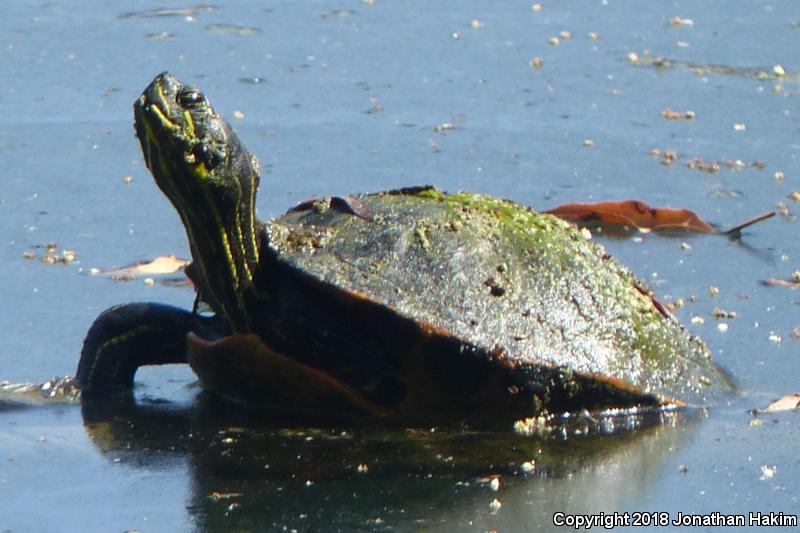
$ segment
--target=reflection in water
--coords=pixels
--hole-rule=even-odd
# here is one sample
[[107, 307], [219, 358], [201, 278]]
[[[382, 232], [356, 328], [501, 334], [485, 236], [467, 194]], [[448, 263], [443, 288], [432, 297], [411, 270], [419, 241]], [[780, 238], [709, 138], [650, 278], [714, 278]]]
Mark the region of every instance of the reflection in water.
[[113, 460], [145, 468], [160, 468], [188, 463], [193, 486], [186, 508], [200, 531], [243, 531], [286, 528], [300, 531], [445, 530], [485, 530], [520, 531], [552, 526], [553, 512], [629, 511], [657, 478], [667, 455], [686, 439], [694, 421], [702, 417], [700, 411], [644, 414], [619, 420], [615, 433], [574, 436], [575, 425], [565, 426], [547, 436], [525, 436], [499, 431], [475, 431], [464, 427], [414, 429], [322, 420], [289, 418], [222, 403], [202, 393], [195, 402], [183, 406], [125, 396], [111, 401], [86, 398], [81, 402], [85, 428], [102, 453]]

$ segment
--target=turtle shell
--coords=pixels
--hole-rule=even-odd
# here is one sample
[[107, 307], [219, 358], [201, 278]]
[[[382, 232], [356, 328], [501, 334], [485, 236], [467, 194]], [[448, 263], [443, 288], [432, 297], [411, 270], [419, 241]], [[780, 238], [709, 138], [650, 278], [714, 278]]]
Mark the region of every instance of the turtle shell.
[[[307, 202], [265, 225], [260, 264], [252, 288], [244, 294], [252, 329], [269, 349], [335, 377], [375, 404], [402, 412], [506, 412], [513, 414], [637, 405], [704, 404], [729, 386], [725, 375], [712, 363], [707, 347], [670, 318], [630, 272], [591, 241], [591, 235], [563, 221], [504, 200], [471, 193], [446, 194], [429, 186], [367, 195]], [[238, 386], [225, 391], [246, 398], [252, 392]], [[204, 368], [194, 368], [203, 379]]]

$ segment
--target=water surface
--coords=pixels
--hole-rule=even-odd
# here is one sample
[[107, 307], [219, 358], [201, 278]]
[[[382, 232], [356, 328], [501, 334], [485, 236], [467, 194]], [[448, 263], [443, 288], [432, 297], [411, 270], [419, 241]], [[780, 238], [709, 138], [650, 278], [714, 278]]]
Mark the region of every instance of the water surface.
[[[529, 2], [320, 2], [220, 3], [214, 9], [175, 13], [147, 10], [188, 4], [75, 2], [7, 3], [0, 7], [0, 210], [3, 319], [0, 323], [0, 379], [28, 383], [73, 373], [85, 331], [100, 311], [119, 302], [152, 300], [190, 307], [192, 290], [89, 276], [91, 267], [109, 268], [167, 253], [189, 256], [180, 220], [146, 173], [133, 133], [131, 103], [155, 74], [165, 69], [202, 87], [268, 169], [258, 202], [260, 217], [274, 216], [309, 196], [378, 190], [425, 183], [447, 190], [470, 189], [541, 208], [574, 201], [634, 198], [661, 205], [691, 208], [724, 227], [784, 203], [790, 213], [753, 227], [738, 242], [714, 235], [641, 235], [626, 239], [596, 238], [651, 285], [664, 301], [685, 300], [677, 315], [709, 344], [716, 359], [738, 381], [738, 394], [725, 405], [650, 428], [607, 436], [539, 441], [506, 433], [380, 429], [283, 420], [267, 420], [208, 402], [184, 368], [140, 371], [135, 403], [98, 411], [72, 404], [29, 406], [4, 401], [0, 408], [0, 524], [5, 531], [329, 531], [550, 530], [553, 512], [654, 511], [693, 513], [797, 512], [800, 472], [796, 449], [800, 415], [791, 412], [753, 418], [747, 411], [798, 389], [800, 296], [796, 289], [762, 286], [763, 278], [788, 278], [800, 268], [796, 203], [787, 197], [800, 189], [797, 52], [800, 12], [791, 2], [545, 2], [537, 12]], [[50, 241], [77, 254], [72, 263], [47, 265], [39, 259]], [[696, 156], [723, 166], [714, 174], [686, 166]], [[723, 333], [711, 312], [716, 308], [737, 312]], [[693, 120], [665, 120], [666, 109], [695, 112]], [[653, 149], [677, 151], [679, 161], [665, 166]], [[671, 59], [670, 69], [651, 65], [657, 55]], [[728, 161], [742, 160], [746, 168], [727, 169]]]

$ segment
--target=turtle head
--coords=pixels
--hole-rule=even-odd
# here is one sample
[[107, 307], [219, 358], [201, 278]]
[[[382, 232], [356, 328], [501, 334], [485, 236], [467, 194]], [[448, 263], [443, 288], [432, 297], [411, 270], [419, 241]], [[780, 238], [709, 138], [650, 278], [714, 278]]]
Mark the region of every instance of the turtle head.
[[178, 211], [186, 230], [195, 266], [193, 276], [201, 297], [217, 312], [223, 313], [230, 320], [234, 330], [246, 330], [246, 314], [241, 303], [242, 292], [252, 281], [254, 269], [258, 263], [260, 226], [255, 217], [255, 198], [259, 180], [259, 165], [257, 159], [246, 150], [229, 124], [217, 113], [203, 94], [193, 86], [182, 83], [168, 72], [157, 75], [134, 104], [135, 127], [145, 161], [157, 184]]

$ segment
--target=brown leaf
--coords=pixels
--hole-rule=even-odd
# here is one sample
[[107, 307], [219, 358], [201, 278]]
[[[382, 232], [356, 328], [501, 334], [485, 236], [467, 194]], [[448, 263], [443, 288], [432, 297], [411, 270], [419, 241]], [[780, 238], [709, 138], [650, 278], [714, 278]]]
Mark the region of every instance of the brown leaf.
[[800, 409], [800, 394], [796, 393], [786, 395], [774, 401], [764, 408], [757, 411], [759, 412], [775, 412]]
[[336, 196], [327, 198], [311, 198], [300, 203], [290, 209], [288, 213], [308, 211], [314, 209], [324, 209], [322, 210], [332, 209], [341, 213], [357, 216], [366, 220], [371, 221], [373, 217], [367, 208], [359, 198], [355, 196], [349, 196], [345, 198]]
[[92, 273], [96, 274], [109, 276], [118, 279], [133, 279], [140, 276], [147, 276], [169, 274], [175, 273], [185, 268], [189, 262], [184, 259], [178, 258], [173, 254], [160, 256], [150, 261], [145, 261], [139, 262], [123, 267], [107, 270], [93, 269]]
[[660, 208], [654, 208], [641, 201], [629, 200], [627, 201], [610, 201], [594, 203], [574, 203], [558, 206], [545, 212], [576, 223], [597, 223], [607, 225], [615, 225], [636, 228], [641, 231], [662, 230], [678, 230], [708, 233], [714, 233], [719, 231], [689, 209]]

